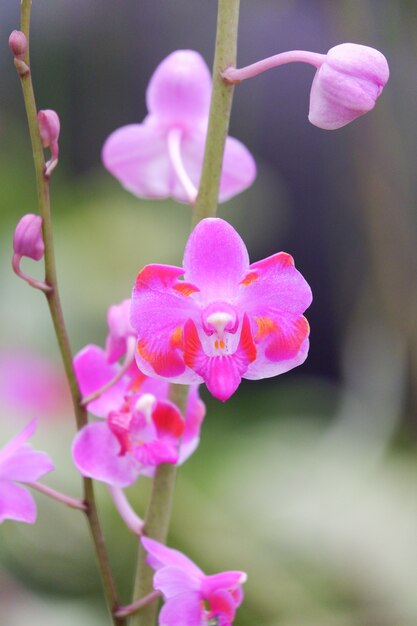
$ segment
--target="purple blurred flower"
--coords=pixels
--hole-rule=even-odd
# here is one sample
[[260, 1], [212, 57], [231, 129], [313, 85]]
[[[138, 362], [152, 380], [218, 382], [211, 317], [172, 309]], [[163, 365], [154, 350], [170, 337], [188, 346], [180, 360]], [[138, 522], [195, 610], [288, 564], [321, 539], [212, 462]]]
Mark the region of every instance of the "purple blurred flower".
[[[131, 124], [114, 131], [105, 142], [102, 155], [104, 165], [128, 191], [139, 197], [150, 198], [172, 197], [181, 202], [194, 202], [200, 180], [207, 127], [211, 88], [211, 77], [207, 66], [200, 54], [191, 50], [177, 50], [164, 59], [156, 69], [149, 82], [146, 97], [149, 113], [142, 124]], [[256, 175], [256, 166], [253, 158], [245, 146], [235, 139], [228, 137], [226, 143], [220, 187], [220, 201], [227, 200], [251, 185]]]
[[31, 494], [17, 483], [32, 483], [54, 469], [54, 465], [46, 453], [33, 450], [26, 442], [34, 433], [36, 426], [36, 420], [32, 420], [21, 433], [14, 438], [0, 450], [0, 523], [7, 519], [31, 523], [35, 523], [37, 514], [35, 502]]

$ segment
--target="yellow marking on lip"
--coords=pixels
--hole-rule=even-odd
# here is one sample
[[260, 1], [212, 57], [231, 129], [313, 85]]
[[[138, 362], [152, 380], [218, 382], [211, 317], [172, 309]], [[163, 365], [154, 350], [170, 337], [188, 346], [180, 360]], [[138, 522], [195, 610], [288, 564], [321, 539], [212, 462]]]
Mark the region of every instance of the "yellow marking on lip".
[[257, 272], [253, 271], [251, 273], [250, 271], [240, 283], [241, 284], [245, 286], [247, 286], [249, 285], [258, 279], [258, 276]]

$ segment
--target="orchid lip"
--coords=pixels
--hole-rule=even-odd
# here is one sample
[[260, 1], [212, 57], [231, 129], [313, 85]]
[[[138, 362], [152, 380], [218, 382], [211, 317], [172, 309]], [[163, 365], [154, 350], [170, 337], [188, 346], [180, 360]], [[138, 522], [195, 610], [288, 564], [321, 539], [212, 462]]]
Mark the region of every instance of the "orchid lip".
[[210, 325], [213, 326], [219, 335], [223, 333], [225, 329], [226, 325], [233, 321], [233, 316], [223, 311], [219, 311], [211, 314], [206, 318], [206, 322]]

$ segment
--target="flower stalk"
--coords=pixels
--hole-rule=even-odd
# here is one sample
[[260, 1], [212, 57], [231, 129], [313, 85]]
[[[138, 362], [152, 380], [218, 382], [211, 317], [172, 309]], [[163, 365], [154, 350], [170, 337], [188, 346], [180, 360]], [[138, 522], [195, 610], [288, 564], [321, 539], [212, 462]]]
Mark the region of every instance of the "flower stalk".
[[238, 20], [239, 16], [240, 0], [219, 0], [218, 6], [217, 29], [213, 70], [213, 88], [211, 100], [207, 135], [200, 186], [193, 214], [192, 228], [201, 220], [208, 217], [216, 217], [217, 212], [220, 182], [225, 144], [228, 132], [234, 87], [223, 80], [221, 74], [226, 68], [236, 65], [237, 51]]
[[[15, 65], [21, 82], [31, 141], [36, 181], [39, 212], [42, 218], [42, 231], [45, 248], [45, 284], [50, 288], [45, 293], [50, 311], [73, 402], [75, 416], [78, 430], [88, 422], [87, 411], [81, 404], [81, 397], [72, 363], [73, 359], [63, 315], [58, 289], [53, 242], [50, 203], [50, 177], [47, 171], [38, 123], [36, 104], [30, 70], [30, 32], [31, 0], [22, 0], [21, 7], [21, 31], [27, 39], [27, 47], [23, 59], [15, 58]], [[114, 582], [102, 533], [95, 501], [93, 484], [90, 478], [83, 478], [85, 510], [94, 544], [104, 591], [109, 609], [112, 616], [114, 626], [124, 626], [126, 620], [115, 616], [114, 612], [119, 606]]]

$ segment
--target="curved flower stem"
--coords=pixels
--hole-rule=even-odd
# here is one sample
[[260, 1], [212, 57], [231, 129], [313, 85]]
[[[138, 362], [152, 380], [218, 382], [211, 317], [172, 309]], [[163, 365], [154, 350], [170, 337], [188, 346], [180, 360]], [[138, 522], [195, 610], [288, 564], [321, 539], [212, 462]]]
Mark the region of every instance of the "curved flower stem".
[[156, 599], [161, 596], [161, 592], [157, 590], [151, 592], [139, 600], [135, 601], [128, 605], [121, 607], [114, 612], [117, 617], [124, 617], [132, 615], [140, 610], [148, 604]]
[[182, 131], [179, 129], [172, 129], [168, 135], [168, 151], [171, 163], [177, 177], [188, 197], [189, 204], [194, 204], [197, 196], [197, 190], [190, 178], [185, 168], [181, 153], [181, 145]]
[[75, 499], [64, 494], [41, 483], [37, 482], [25, 483], [33, 489], [45, 495], [62, 503], [71, 508], [77, 509], [82, 511], [86, 511], [87, 509], [85, 502]]
[[[31, 141], [35, 170], [39, 211], [42, 218], [43, 237], [45, 248], [45, 282], [51, 290], [45, 293], [49, 307], [69, 386], [73, 403], [75, 416], [78, 429], [82, 428], [87, 422], [87, 413], [85, 408], [81, 406], [81, 397], [72, 363], [72, 354], [64, 321], [58, 290], [54, 254], [50, 205], [49, 177], [45, 173], [46, 167], [37, 120], [37, 111], [30, 71], [29, 42], [31, 7], [31, 0], [22, 0], [21, 7], [21, 31], [25, 34], [28, 44], [28, 48], [23, 61], [14, 60], [21, 82]], [[104, 591], [114, 626], [123, 626], [125, 622], [123, 618], [117, 618], [113, 614], [119, 605], [117, 598], [115, 586], [99, 521], [92, 481], [88, 478], [83, 478], [86, 513], [96, 553]]]
[[109, 491], [116, 507], [121, 517], [130, 531], [139, 537], [142, 533], [144, 524], [140, 517], [136, 513], [131, 506], [122, 488], [109, 485]]
[[[166, 542], [171, 512], [177, 467], [172, 464], [161, 464], [156, 469], [150, 498], [145, 518], [143, 534], [163, 543]], [[147, 553], [140, 542], [139, 546], [137, 570], [133, 598], [133, 603], [151, 593], [153, 589], [153, 570], [147, 565], [146, 560]], [[142, 611], [131, 618], [130, 626], [153, 626], [155, 622], [157, 603], [152, 601]], [[170, 398], [178, 407], [183, 416], [185, 412], [188, 391], [188, 387], [183, 385], [170, 385]]]
[[207, 137], [200, 186], [193, 215], [193, 227], [202, 219], [208, 217], [215, 217], [217, 213], [219, 191], [224, 149], [228, 131], [233, 94], [233, 85], [226, 83], [222, 78], [221, 73], [227, 68], [236, 64], [238, 21], [239, 14], [240, 0], [219, 0], [218, 7], [216, 45], [213, 69], [213, 89], [211, 99]]
[[295, 50], [293, 51], [288, 51], [271, 56], [262, 60], [239, 69], [231, 66], [224, 70], [221, 74], [222, 77], [227, 83], [234, 84], [255, 76], [268, 70], [288, 63], [299, 62], [310, 64], [318, 68], [322, 65], [327, 55], [300, 50]]
[[124, 361], [120, 369], [114, 377], [108, 382], [100, 388], [94, 392], [87, 396], [82, 398], [81, 404], [84, 408], [91, 402], [98, 398], [120, 380], [128, 370], [132, 364], [134, 360], [136, 344], [136, 338], [130, 336], [127, 342], [127, 347]]
[[14, 254], [12, 258], [12, 267], [17, 276], [26, 281], [30, 286], [46, 293], [51, 291], [51, 287], [44, 282], [36, 279], [25, 273], [20, 267], [20, 262], [22, 258], [19, 254]]

